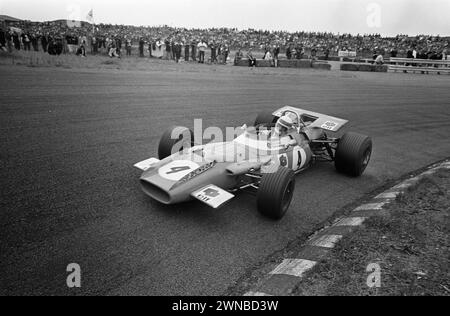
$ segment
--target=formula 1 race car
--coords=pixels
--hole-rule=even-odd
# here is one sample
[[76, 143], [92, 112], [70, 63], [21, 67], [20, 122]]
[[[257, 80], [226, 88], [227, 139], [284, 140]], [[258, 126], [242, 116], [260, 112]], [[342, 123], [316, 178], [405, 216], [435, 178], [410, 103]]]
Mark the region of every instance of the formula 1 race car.
[[[362, 175], [369, 163], [372, 151], [372, 141], [370, 137], [350, 132], [345, 134], [340, 138], [331, 138], [326, 133], [339, 131], [349, 121], [321, 114], [288, 106], [271, 113], [259, 114], [253, 127], [242, 126], [242, 134], [227, 142], [216, 142], [203, 145], [195, 145], [193, 131], [182, 127], [173, 127], [164, 133], [159, 143], [159, 159], [153, 158], [138, 163], [134, 166], [143, 171], [140, 181], [144, 193], [163, 204], [174, 204], [196, 199], [213, 208], [218, 208], [233, 198], [235, 193], [241, 190], [248, 190], [256, 194], [257, 208], [260, 213], [275, 220], [281, 219], [286, 213], [291, 203], [295, 189], [295, 176], [317, 162], [334, 162], [337, 171], [352, 177], [358, 177]], [[278, 121], [287, 115], [294, 119], [294, 135], [284, 140], [276, 136], [277, 132], [275, 128]]]

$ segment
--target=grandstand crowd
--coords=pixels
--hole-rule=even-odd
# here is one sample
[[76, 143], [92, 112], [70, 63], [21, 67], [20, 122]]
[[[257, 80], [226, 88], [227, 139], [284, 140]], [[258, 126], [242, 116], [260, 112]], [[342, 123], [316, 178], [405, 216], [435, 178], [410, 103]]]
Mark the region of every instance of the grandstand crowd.
[[12, 22], [4, 21], [0, 29], [0, 46], [4, 51], [23, 50], [43, 51], [52, 55], [71, 53], [83, 56], [87, 54], [108, 54], [113, 57], [129, 56], [133, 55], [178, 60], [183, 59], [204, 62], [207, 52], [211, 62], [226, 62], [232, 50], [237, 52], [237, 59], [242, 57], [242, 51], [254, 50], [276, 58], [281, 54], [290, 59], [314, 58], [318, 56], [328, 57], [337, 55], [339, 51], [351, 51], [363, 58], [372, 58], [372, 56], [419, 58], [428, 59], [446, 59], [450, 53], [448, 48], [449, 38], [421, 35], [412, 37], [404, 35], [386, 38], [379, 35], [359, 35], [305, 32], [266, 31], [253, 29], [243, 30], [229, 28], [197, 29], [176, 28], [167, 26], [151, 27], [141, 27], [133, 26], [80, 23], [62, 20], [51, 22], [32, 22], [18, 21]]

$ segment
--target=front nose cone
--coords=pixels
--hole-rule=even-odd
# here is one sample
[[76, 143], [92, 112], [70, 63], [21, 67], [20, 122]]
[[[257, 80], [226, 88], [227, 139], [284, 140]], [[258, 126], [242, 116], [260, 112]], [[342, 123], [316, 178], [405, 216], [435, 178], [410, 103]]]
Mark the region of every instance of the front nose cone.
[[140, 181], [142, 189], [147, 195], [161, 203], [166, 204], [170, 204], [171, 202], [171, 197], [169, 193], [156, 185], [144, 179], [141, 179]]

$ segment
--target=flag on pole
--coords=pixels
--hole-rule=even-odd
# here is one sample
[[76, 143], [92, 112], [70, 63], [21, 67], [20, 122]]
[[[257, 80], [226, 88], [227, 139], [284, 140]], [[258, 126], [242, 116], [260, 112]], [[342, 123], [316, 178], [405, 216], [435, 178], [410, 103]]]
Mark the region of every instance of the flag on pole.
[[90, 22], [93, 22], [94, 18], [93, 9], [91, 9], [87, 16], [87, 20]]

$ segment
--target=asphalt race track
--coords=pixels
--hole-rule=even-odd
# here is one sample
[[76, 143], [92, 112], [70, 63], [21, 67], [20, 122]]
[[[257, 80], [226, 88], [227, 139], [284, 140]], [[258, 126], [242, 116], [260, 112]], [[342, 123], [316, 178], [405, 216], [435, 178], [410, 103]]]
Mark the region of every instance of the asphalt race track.
[[[339, 210], [387, 183], [426, 165], [450, 156], [448, 136], [450, 132], [450, 76], [397, 74], [325, 72], [306, 70], [257, 70], [200, 66], [194, 70], [181, 65], [168, 71], [101, 71], [0, 66], [0, 177], [1, 191], [0, 208], [0, 295], [34, 294], [153, 295], [221, 295], [241, 277], [274, 253], [285, 248], [290, 241], [309, 233]], [[258, 111], [273, 109], [285, 105], [293, 105], [349, 119], [349, 129], [373, 136], [375, 153], [366, 174], [360, 179], [348, 178], [335, 172], [333, 164], [318, 165], [298, 177], [295, 199], [287, 216], [278, 223], [259, 216], [253, 196], [242, 194], [221, 209], [215, 211], [197, 202], [168, 207], [152, 201], [141, 192], [138, 181], [141, 172], [132, 168], [134, 163], [156, 155], [159, 137], [168, 126], [176, 124], [192, 127], [194, 118], [202, 118], [205, 126], [239, 126], [253, 121]], [[82, 289], [69, 289], [66, 285], [66, 266], [77, 262], [82, 268]]]

